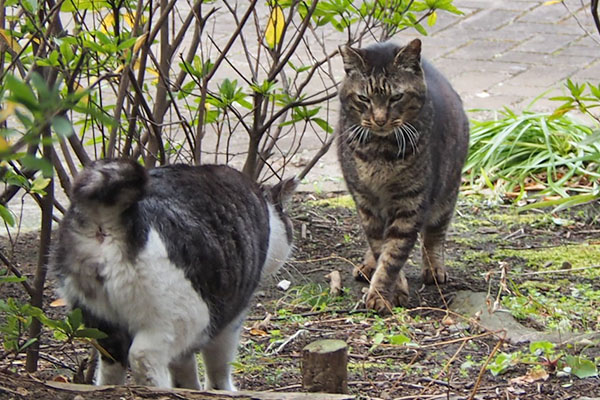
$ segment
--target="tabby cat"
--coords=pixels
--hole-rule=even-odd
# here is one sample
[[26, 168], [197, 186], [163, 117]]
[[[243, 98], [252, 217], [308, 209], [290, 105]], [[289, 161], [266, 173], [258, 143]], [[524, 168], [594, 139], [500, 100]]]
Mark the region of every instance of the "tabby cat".
[[461, 100], [449, 83], [431, 64], [421, 58], [421, 42], [417, 38], [404, 47], [388, 42], [376, 44], [360, 49], [345, 46], [340, 48], [346, 75], [340, 87], [341, 108], [337, 130], [338, 155], [348, 188], [355, 202], [360, 220], [368, 241], [369, 247], [363, 262], [354, 272], [355, 278], [371, 280], [366, 301], [369, 308], [385, 314], [394, 306], [407, 304], [409, 293], [408, 283], [402, 270], [420, 232], [422, 240], [422, 279], [428, 284], [445, 282], [448, 278], [444, 262], [444, 244], [446, 232], [454, 211], [469, 140], [468, 120], [464, 112]]
[[53, 254], [52, 267], [58, 277], [61, 293], [71, 306], [82, 308], [86, 325], [97, 328], [109, 335], [99, 343], [111, 356], [102, 355], [96, 377], [96, 384], [123, 384], [126, 377], [126, 366], [130, 365], [133, 378], [138, 384], [163, 387], [200, 388], [197, 373], [195, 351], [202, 351], [206, 373], [206, 389], [233, 390], [230, 371], [246, 309], [260, 280], [280, 266], [289, 255], [292, 241], [292, 225], [282, 207], [296, 186], [296, 180], [286, 180], [271, 188], [261, 188], [242, 174], [226, 166], [199, 166], [172, 165], [147, 171], [136, 162], [121, 160], [101, 160], [83, 170], [75, 180], [72, 191], [72, 203], [61, 224]]

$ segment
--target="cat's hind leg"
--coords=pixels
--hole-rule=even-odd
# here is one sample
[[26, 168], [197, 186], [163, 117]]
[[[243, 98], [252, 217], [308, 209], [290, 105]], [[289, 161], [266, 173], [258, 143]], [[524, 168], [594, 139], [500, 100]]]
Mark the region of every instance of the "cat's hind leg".
[[126, 370], [128, 363], [128, 354], [132, 339], [128, 332], [117, 325], [97, 317], [86, 307], [82, 304], [75, 303], [73, 307], [81, 309], [86, 327], [99, 329], [108, 336], [98, 340], [97, 343], [102, 352], [98, 351], [98, 361], [94, 377], [94, 383], [97, 385], [121, 385], [125, 384], [126, 376]]
[[126, 378], [126, 366], [120, 362], [112, 360], [103, 356], [99, 356], [95, 377], [95, 384], [100, 386], [107, 385], [124, 385]]
[[195, 389], [197, 390], [201, 388], [198, 376], [196, 356], [194, 352], [189, 352], [177, 358], [176, 360], [172, 361], [169, 367], [173, 381], [173, 386], [179, 388]]
[[205, 389], [227, 390], [232, 391], [236, 390], [231, 377], [231, 364], [234, 360], [237, 353], [237, 348], [244, 318], [241, 317], [231, 323], [225, 328], [205, 346], [202, 350], [205, 372]]

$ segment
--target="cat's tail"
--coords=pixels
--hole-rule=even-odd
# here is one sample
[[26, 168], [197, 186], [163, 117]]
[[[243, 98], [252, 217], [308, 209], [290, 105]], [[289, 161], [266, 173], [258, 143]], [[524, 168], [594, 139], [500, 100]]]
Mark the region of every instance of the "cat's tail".
[[148, 178], [148, 174], [144, 167], [132, 160], [117, 159], [113, 160], [102, 160], [96, 161], [79, 173], [74, 182], [71, 193], [71, 200], [78, 205], [88, 207], [107, 207], [112, 208], [116, 211], [124, 210], [142, 198]]

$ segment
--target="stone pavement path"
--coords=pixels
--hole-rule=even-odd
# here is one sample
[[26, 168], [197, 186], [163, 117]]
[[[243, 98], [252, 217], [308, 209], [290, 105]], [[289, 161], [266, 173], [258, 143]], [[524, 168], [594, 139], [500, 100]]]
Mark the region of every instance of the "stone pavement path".
[[[456, 0], [455, 5], [464, 12], [463, 16], [440, 15], [438, 22], [432, 29], [430, 37], [424, 39], [425, 55], [432, 59], [439, 68], [444, 71], [464, 100], [466, 108], [501, 108], [506, 105], [522, 110], [534, 98], [548, 89], [557, 92], [566, 78], [597, 81], [600, 77], [600, 35], [595, 29], [589, 9], [589, 1], [569, 0], [562, 4], [545, 5], [543, 1], [520, 0], [490, 0], [486, 1]], [[544, 110], [556, 105], [541, 101], [533, 109]]]
[[[600, 34], [596, 31], [589, 9], [589, 1], [567, 0], [563, 3], [544, 5], [545, 1], [528, 0], [455, 0], [454, 4], [465, 14], [459, 16], [440, 12], [436, 25], [428, 29], [430, 35], [421, 38], [423, 42], [423, 54], [447, 76], [464, 101], [465, 109], [479, 109], [500, 110], [505, 106], [517, 110], [523, 110], [538, 96], [545, 92], [556, 95], [562, 93], [564, 81], [568, 78], [578, 81], [590, 81], [598, 84], [600, 80]], [[300, 189], [330, 191], [345, 189], [333, 147], [309, 174], [306, 182]], [[541, 98], [529, 108], [536, 111], [552, 111], [559, 103]], [[405, 42], [419, 35], [414, 31], [404, 31], [395, 38], [398, 42]], [[492, 118], [494, 113], [481, 112], [469, 114], [476, 118]], [[306, 143], [308, 153], [310, 153], [310, 143]]]

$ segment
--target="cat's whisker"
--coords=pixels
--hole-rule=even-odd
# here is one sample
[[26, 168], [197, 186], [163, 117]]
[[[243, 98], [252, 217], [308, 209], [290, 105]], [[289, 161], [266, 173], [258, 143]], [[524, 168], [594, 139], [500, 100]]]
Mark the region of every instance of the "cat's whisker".
[[415, 129], [408, 123], [406, 123], [401, 126], [402, 131], [405, 133], [413, 151], [416, 150], [417, 134]]
[[[404, 137], [400, 128], [395, 126], [394, 130], [394, 134], [398, 145], [398, 152], [397, 156], [400, 157], [401, 154], [402, 158], [403, 159], [404, 159], [406, 143]], [[399, 142], [401, 141], [402, 143]]]
[[361, 126], [356, 124], [351, 126], [343, 132], [344, 135], [348, 134], [347, 140], [348, 144], [353, 142], [357, 139], [360, 128], [362, 127], [359, 127]]
[[365, 137], [365, 143], [369, 141], [371, 134], [372, 131], [368, 128], [366, 128]]
[[368, 141], [370, 133], [370, 129], [366, 127], [362, 126], [361, 125], [361, 130], [359, 142], [362, 144], [364, 144]]
[[412, 133], [415, 141], [416, 144], [420, 135], [419, 131], [411, 124], [408, 122], [406, 122], [406, 125]]

